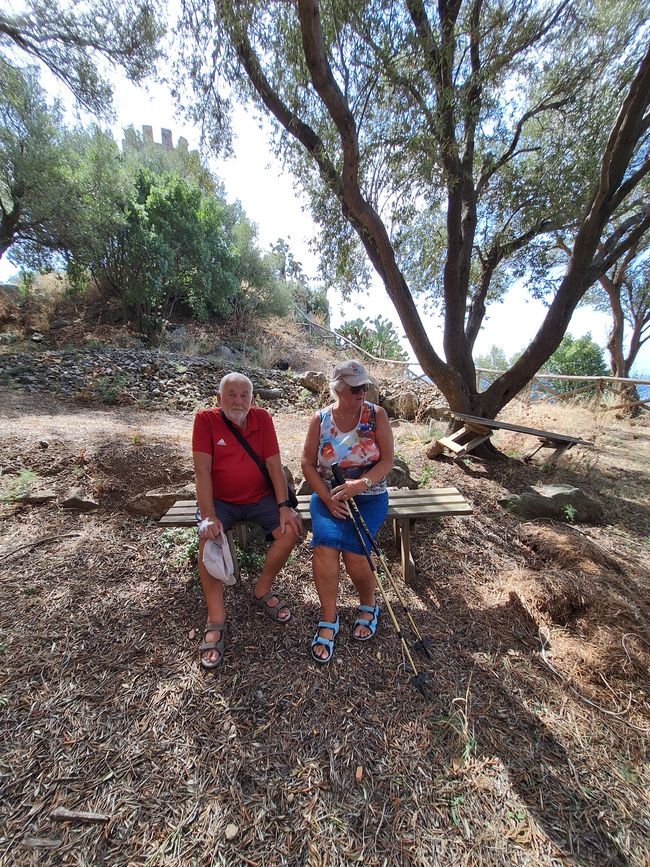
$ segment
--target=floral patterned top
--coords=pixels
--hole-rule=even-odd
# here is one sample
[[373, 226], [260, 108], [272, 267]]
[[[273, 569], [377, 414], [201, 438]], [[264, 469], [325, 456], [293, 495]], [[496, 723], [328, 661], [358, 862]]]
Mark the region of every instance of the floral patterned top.
[[[346, 479], [359, 479], [380, 460], [380, 451], [376, 439], [376, 408], [374, 404], [364, 401], [357, 426], [352, 431], [342, 432], [337, 428], [332, 412], [333, 405], [319, 411], [320, 419], [320, 436], [318, 452], [318, 472], [329, 487], [335, 486], [331, 469], [331, 465], [337, 461]], [[386, 491], [386, 480], [382, 479], [361, 495], [374, 495]]]

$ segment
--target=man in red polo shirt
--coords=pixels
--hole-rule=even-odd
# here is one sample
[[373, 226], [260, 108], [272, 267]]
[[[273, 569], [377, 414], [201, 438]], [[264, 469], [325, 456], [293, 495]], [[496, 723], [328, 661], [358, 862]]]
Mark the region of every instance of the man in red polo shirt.
[[[209, 522], [199, 538], [199, 572], [207, 609], [207, 622], [200, 650], [200, 665], [206, 669], [217, 669], [223, 661], [226, 624], [222, 582], [210, 576], [203, 562], [203, 551], [206, 541], [217, 538], [222, 530], [226, 533], [237, 520], [249, 520], [258, 523], [273, 540], [268, 550], [263, 569], [253, 590], [253, 601], [275, 622], [286, 623], [291, 615], [288, 604], [274, 594], [271, 588], [275, 578], [284, 565], [302, 529], [300, 517], [289, 505], [287, 483], [282, 466], [276, 434], [271, 416], [264, 409], [252, 407], [253, 385], [247, 376], [234, 372], [226, 375], [221, 381], [219, 389], [219, 407], [199, 411], [195, 417], [192, 441], [199, 519]], [[246, 451], [224, 419], [222, 412], [267, 467], [272, 487], [253, 459]]]

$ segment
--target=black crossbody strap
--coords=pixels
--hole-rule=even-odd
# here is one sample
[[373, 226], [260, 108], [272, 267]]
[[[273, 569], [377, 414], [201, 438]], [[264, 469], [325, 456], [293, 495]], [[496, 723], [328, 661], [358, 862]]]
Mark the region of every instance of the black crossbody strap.
[[227, 417], [221, 409], [220, 414], [223, 421], [248, 454], [255, 462], [269, 484], [273, 491], [273, 484], [268, 469], [265, 464], [242, 435]]

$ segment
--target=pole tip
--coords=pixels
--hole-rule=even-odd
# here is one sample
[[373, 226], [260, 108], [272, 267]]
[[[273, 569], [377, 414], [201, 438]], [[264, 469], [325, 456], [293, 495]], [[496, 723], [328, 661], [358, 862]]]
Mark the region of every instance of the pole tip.
[[428, 638], [422, 638], [414, 643], [415, 649], [428, 659], [431, 660], [433, 659], [432, 646], [432, 640]]
[[427, 691], [427, 686], [429, 682], [429, 675], [424, 672], [420, 672], [420, 673], [410, 678], [410, 683], [415, 689], [419, 691], [424, 698], [428, 701], [429, 697]]

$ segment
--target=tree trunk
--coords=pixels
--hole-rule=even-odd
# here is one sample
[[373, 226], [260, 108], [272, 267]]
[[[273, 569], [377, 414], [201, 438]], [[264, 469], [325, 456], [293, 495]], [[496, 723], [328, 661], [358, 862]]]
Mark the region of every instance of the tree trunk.
[[20, 209], [19, 204], [16, 204], [11, 212], [7, 212], [2, 207], [2, 215], [0, 219], [0, 260], [12, 244], [14, 243], [20, 217]]

